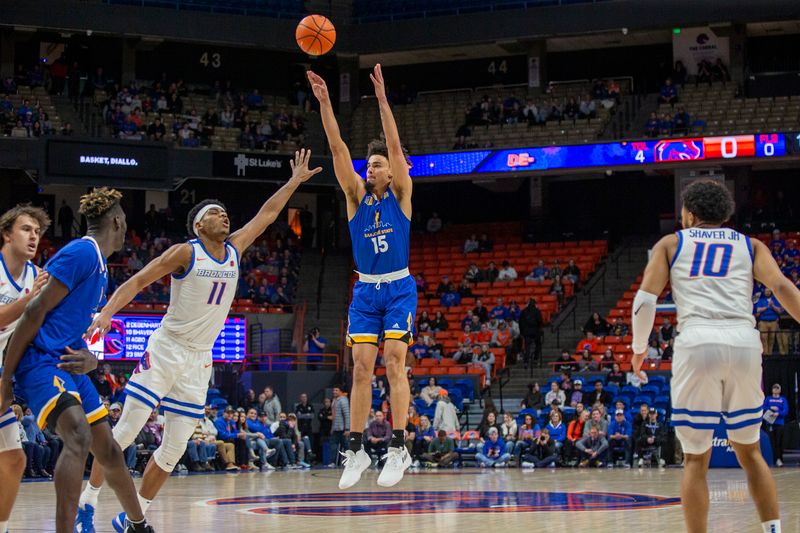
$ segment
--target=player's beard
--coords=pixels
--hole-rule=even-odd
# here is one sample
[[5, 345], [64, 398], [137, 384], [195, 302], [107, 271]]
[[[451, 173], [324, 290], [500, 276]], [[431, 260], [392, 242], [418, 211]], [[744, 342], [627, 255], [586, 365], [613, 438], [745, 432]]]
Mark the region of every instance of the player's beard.
[[367, 193], [368, 194], [372, 195], [375, 189], [375, 184], [367, 180], [365, 180], [365, 189]]

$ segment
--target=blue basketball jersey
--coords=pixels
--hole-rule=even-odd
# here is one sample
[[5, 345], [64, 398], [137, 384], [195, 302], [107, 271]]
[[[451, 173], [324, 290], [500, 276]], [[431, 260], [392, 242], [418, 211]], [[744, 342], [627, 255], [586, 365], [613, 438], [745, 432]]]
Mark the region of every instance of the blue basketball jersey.
[[365, 274], [376, 275], [398, 271], [408, 268], [410, 241], [410, 221], [403, 212], [392, 190], [388, 189], [380, 200], [373, 195], [366, 194], [362, 200], [355, 215], [349, 222], [354, 260], [358, 271]]
[[65, 346], [75, 350], [87, 347], [82, 337], [89, 326], [98, 307], [104, 305], [107, 286], [107, 272], [106, 261], [95, 240], [89, 236], [72, 241], [56, 253], [46, 265], [45, 269], [51, 277], [57, 279], [67, 287], [69, 292], [59, 304], [47, 314], [44, 321], [33, 342], [20, 362], [17, 372], [23, 372], [28, 368], [35, 367], [42, 358], [57, 360], [65, 353]]

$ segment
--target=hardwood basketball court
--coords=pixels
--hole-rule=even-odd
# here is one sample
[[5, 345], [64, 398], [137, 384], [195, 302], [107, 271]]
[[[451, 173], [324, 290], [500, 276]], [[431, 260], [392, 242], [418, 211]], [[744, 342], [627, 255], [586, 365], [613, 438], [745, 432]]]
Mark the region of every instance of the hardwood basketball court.
[[[392, 490], [376, 486], [377, 471], [368, 470], [360, 484], [345, 493], [337, 488], [340, 470], [324, 470], [172, 476], [148, 512], [148, 519], [159, 533], [196, 531], [253, 532], [273, 531], [277, 528], [316, 533], [366, 530], [384, 533], [418, 531], [473, 533], [531, 531], [605, 532], [684, 531], [678, 496], [682, 469], [601, 469], [483, 470], [470, 468], [459, 470], [413, 470]], [[717, 469], [710, 471], [709, 484], [711, 496], [710, 532], [760, 532], [760, 523], [748, 495], [743, 470]], [[52, 482], [23, 483], [8, 531], [52, 532], [55, 501]], [[800, 532], [800, 468], [773, 469], [778, 487], [784, 532]], [[98, 533], [113, 532], [110, 521], [121, 509], [107, 486], [101, 496], [95, 524]]]

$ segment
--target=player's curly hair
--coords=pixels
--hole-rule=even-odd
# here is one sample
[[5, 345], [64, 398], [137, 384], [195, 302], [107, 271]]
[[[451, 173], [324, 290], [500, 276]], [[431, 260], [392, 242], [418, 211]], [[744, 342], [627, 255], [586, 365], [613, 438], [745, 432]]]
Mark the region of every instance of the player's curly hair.
[[194, 219], [200, 210], [207, 205], [214, 204], [221, 206], [226, 212], [227, 209], [224, 203], [217, 199], [205, 199], [193, 207], [188, 213], [186, 226], [187, 232], [190, 238], [197, 237], [194, 227]]
[[79, 213], [85, 216], [90, 223], [99, 220], [108, 213], [116, 206], [118, 205], [122, 197], [122, 193], [114, 189], [106, 187], [94, 188], [93, 191], [82, 196], [80, 200]]
[[32, 206], [29, 202], [24, 204], [19, 204], [5, 212], [0, 217], [0, 235], [11, 232], [16, 221], [21, 216], [26, 215], [35, 220], [39, 225], [40, 235], [44, 234], [52, 223], [47, 213], [41, 208]]
[[727, 187], [722, 183], [710, 180], [701, 180], [691, 183], [682, 193], [683, 206], [691, 213], [703, 222], [714, 224], [723, 224], [733, 215], [735, 205], [733, 197]]
[[[367, 151], [367, 160], [373, 155], [380, 155], [388, 159], [388, 148], [385, 141], [385, 137], [382, 133], [379, 139], [374, 139], [368, 144]], [[405, 146], [401, 146], [407, 163], [411, 165], [409, 153]]]

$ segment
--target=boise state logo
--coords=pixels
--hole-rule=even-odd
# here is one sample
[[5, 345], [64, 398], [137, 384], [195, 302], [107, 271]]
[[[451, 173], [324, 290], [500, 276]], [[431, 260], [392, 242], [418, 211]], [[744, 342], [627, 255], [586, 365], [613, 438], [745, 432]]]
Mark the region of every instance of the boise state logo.
[[659, 141], [655, 147], [656, 161], [660, 162], [693, 160], [700, 160], [704, 159], [704, 147], [701, 139], [687, 139], [685, 140], [669, 140]]
[[149, 351], [145, 351], [141, 357], [135, 369], [134, 368], [133, 374], [137, 374], [147, 370], [150, 368], [150, 356]]
[[607, 492], [571, 492], [463, 491], [392, 491], [388, 492], [357, 492], [351, 493], [283, 494], [217, 499], [206, 502], [209, 506], [252, 506], [246, 512], [264, 515], [285, 515], [310, 517], [369, 516], [408, 514], [456, 513], [602, 511], [647, 509], [680, 505], [680, 499], [638, 494]]

